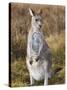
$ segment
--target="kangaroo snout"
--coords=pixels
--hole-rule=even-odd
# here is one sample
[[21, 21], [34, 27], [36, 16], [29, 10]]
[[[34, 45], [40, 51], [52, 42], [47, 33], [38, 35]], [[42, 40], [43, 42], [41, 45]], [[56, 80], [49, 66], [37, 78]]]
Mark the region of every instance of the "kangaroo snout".
[[39, 25], [40, 29], [42, 26], [43, 25]]
[[30, 63], [31, 66], [33, 62], [32, 60], [28, 63]]

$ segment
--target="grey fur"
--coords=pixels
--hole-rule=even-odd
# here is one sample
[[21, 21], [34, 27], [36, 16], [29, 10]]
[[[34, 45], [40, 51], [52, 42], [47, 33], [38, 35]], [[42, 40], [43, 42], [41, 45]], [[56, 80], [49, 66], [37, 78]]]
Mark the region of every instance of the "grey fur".
[[44, 85], [47, 85], [48, 83], [48, 79], [50, 76], [50, 74], [51, 62], [52, 64], [51, 59], [51, 51], [46, 42], [44, 39], [44, 37], [41, 29], [42, 23], [42, 19], [40, 15], [36, 14], [35, 13], [35, 16], [33, 12], [30, 8], [29, 11], [32, 17], [31, 26], [31, 28], [28, 35], [27, 50], [27, 54], [26, 61], [30, 76], [30, 83], [31, 85], [34, 84], [34, 80], [40, 80], [44, 79]]

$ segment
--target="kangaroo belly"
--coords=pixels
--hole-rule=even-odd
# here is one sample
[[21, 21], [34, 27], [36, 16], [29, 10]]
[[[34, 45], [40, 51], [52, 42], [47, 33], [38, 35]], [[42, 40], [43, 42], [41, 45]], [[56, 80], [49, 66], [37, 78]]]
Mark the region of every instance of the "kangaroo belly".
[[36, 80], [40, 80], [44, 79], [45, 73], [45, 71], [43, 67], [34, 67], [36, 68], [31, 68], [31, 70], [30, 70], [33, 78]]

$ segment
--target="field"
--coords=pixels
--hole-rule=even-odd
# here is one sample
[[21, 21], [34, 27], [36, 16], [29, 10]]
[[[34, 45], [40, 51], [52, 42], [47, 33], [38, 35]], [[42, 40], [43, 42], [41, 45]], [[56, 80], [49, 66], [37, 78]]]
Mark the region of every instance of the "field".
[[[25, 86], [30, 86], [29, 75], [26, 64], [26, 55], [27, 39], [28, 31], [29, 31], [31, 23], [31, 17], [28, 10], [29, 6], [31, 8], [36, 12], [40, 10], [40, 9], [42, 10], [43, 26], [42, 31], [43, 29], [43, 33], [45, 37], [44, 39], [45, 39], [52, 51], [52, 68], [53, 72], [55, 72], [54, 76], [50, 79], [49, 80], [49, 85], [62, 84], [66, 83], [65, 82], [65, 7], [63, 6], [58, 6], [42, 5], [26, 4], [22, 4], [12, 3], [11, 6], [11, 85], [12, 87]], [[37, 82], [36, 80], [35, 85], [39, 86], [37, 85], [43, 85], [43, 81], [39, 81]]]

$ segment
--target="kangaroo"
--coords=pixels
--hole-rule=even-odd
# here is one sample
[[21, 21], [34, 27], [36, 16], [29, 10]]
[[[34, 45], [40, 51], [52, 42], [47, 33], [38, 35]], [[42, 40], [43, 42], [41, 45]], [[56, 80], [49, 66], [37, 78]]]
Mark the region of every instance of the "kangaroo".
[[41, 14], [40, 16], [40, 12], [39, 14], [34, 12], [33, 10], [29, 8], [29, 12], [31, 16], [31, 27], [28, 34], [27, 47], [27, 55], [26, 59], [27, 67], [29, 72], [30, 78], [30, 83], [32, 86], [35, 82], [36, 79], [36, 81], [40, 80], [44, 80], [44, 85], [48, 85], [48, 78], [51, 77], [51, 73], [50, 70], [52, 63], [51, 55], [52, 57], [51, 52], [51, 51], [48, 45], [45, 40], [43, 33], [41, 29], [42, 29], [42, 23], [43, 25]]

